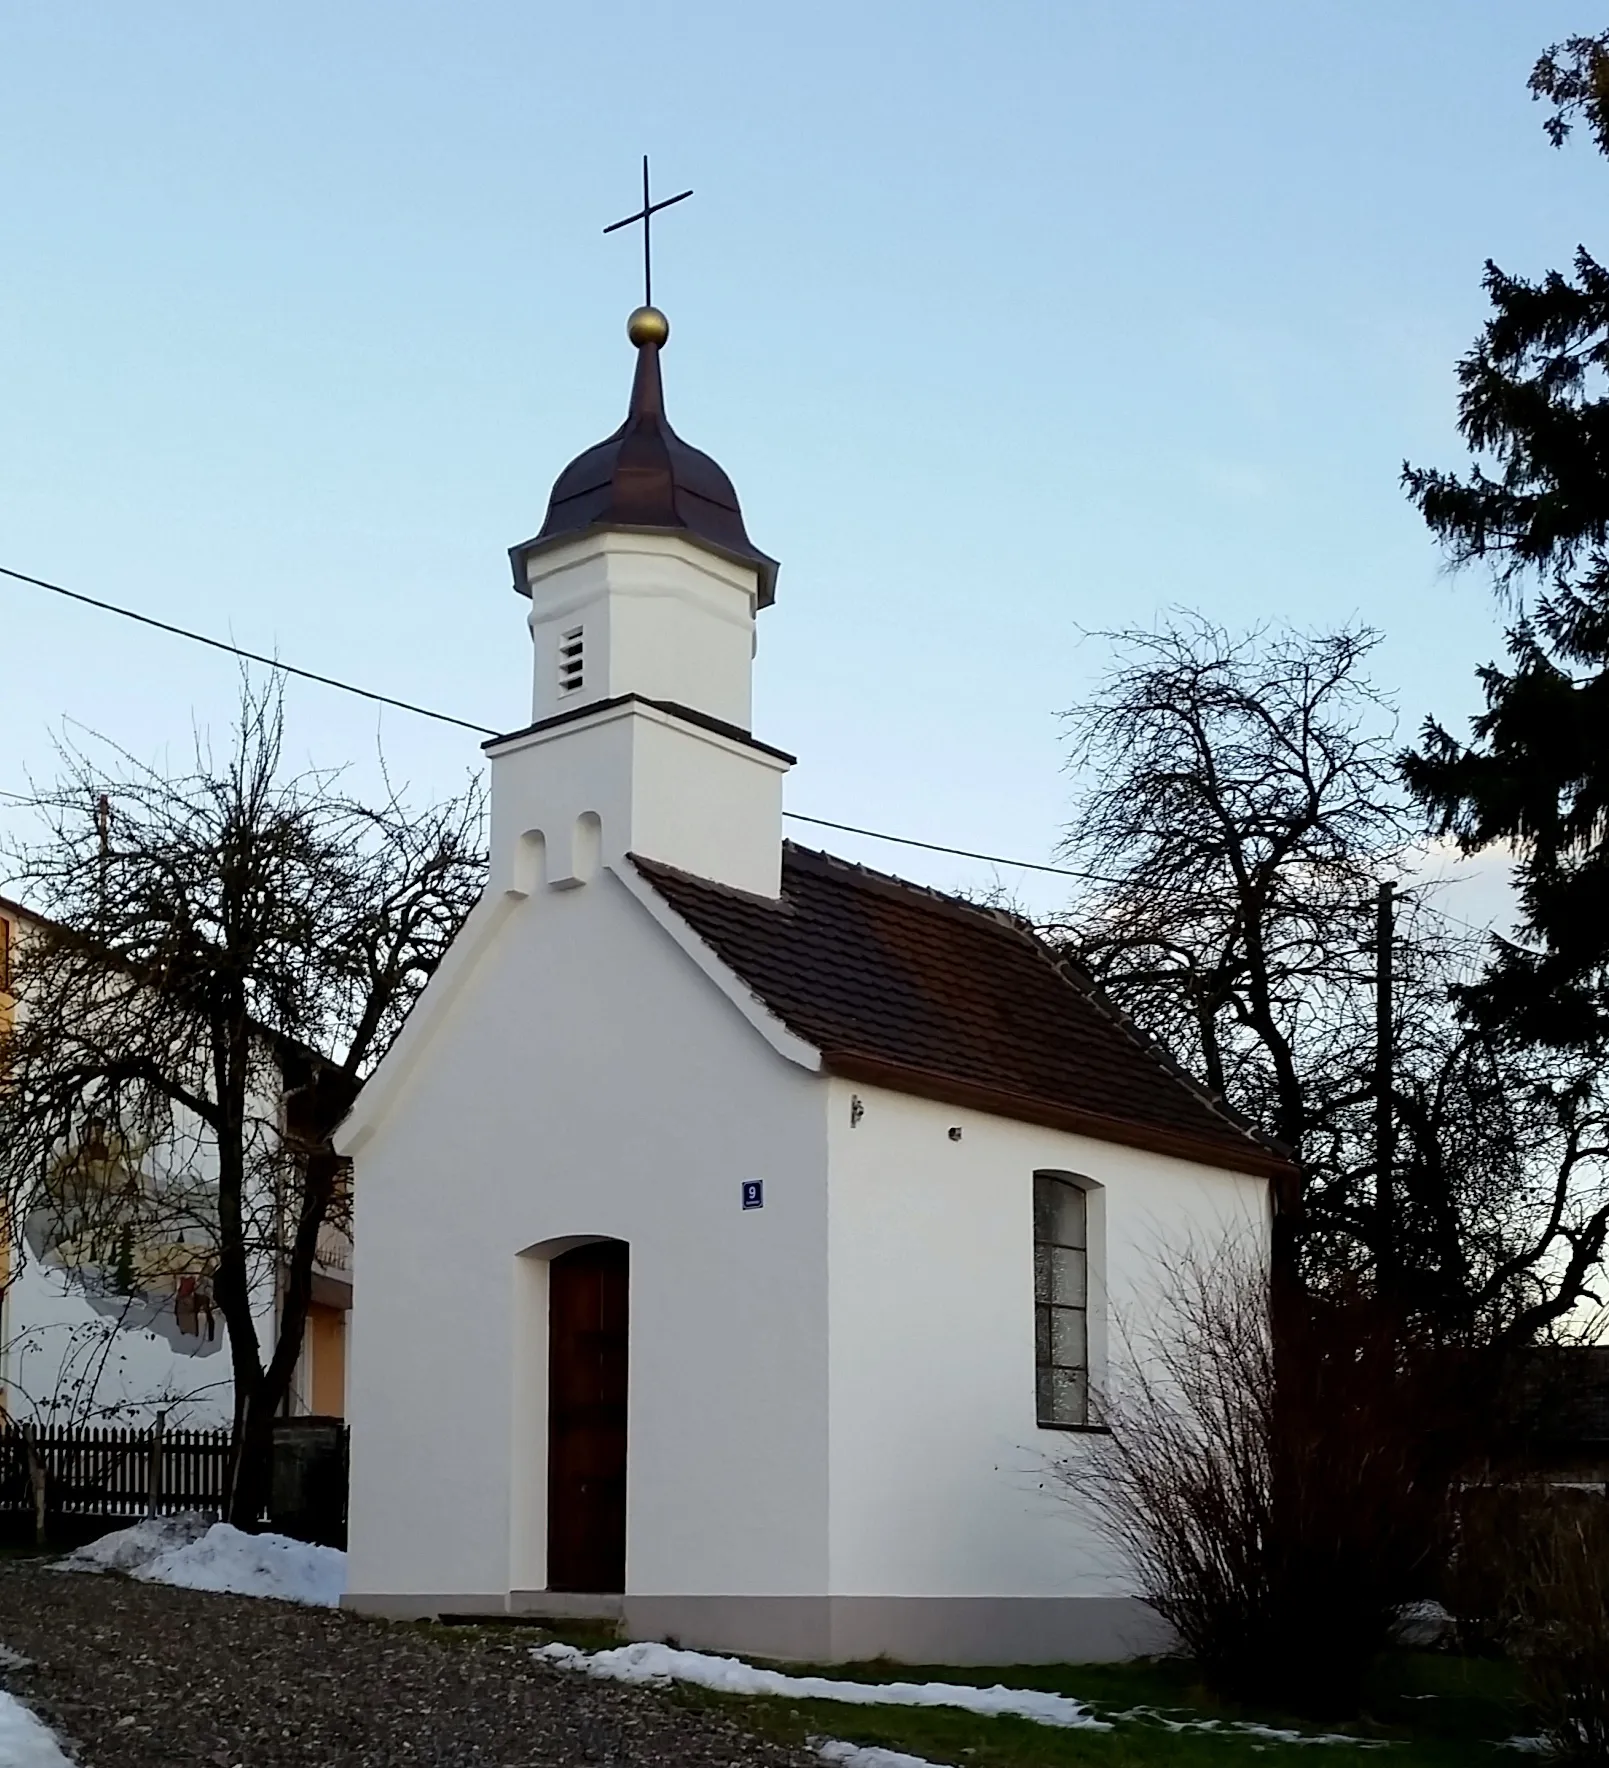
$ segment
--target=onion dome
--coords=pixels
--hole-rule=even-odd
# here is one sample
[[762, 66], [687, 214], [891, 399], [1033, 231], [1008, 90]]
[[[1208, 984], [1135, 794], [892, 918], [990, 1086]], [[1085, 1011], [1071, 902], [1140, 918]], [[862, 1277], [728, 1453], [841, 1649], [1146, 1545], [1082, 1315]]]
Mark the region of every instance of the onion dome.
[[750, 542], [732, 481], [712, 458], [679, 439], [665, 417], [659, 358], [669, 332], [668, 319], [656, 308], [646, 305], [631, 314], [626, 331], [638, 354], [627, 419], [611, 436], [582, 453], [562, 471], [553, 487], [544, 524], [536, 537], [510, 550], [516, 589], [528, 594], [525, 563], [533, 554], [601, 529], [681, 534], [715, 552], [757, 569], [760, 607], [773, 603], [778, 564]]

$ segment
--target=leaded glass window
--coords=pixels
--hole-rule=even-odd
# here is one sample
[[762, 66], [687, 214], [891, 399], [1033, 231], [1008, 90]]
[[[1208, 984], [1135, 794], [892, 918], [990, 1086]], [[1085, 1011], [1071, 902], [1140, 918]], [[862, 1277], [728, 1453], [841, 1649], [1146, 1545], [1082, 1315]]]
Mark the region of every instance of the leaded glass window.
[[1043, 1427], [1083, 1426], [1089, 1422], [1088, 1281], [1088, 1215], [1086, 1191], [1066, 1177], [1041, 1173], [1034, 1177], [1034, 1229], [1037, 1421]]

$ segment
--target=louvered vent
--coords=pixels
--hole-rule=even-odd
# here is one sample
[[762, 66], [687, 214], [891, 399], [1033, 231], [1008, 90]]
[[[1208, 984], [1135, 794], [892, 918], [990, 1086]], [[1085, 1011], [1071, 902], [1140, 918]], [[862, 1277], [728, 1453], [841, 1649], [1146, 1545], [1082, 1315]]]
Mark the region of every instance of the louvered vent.
[[576, 628], [562, 634], [559, 646], [558, 687], [561, 697], [578, 691], [583, 687], [584, 670], [583, 628]]

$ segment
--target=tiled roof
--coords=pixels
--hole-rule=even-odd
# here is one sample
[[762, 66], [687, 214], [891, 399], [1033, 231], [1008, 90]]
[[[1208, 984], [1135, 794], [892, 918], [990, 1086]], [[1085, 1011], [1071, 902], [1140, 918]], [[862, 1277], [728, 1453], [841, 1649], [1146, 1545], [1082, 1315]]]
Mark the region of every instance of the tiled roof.
[[1284, 1173], [1289, 1163], [1221, 1110], [1103, 999], [1086, 976], [1060, 961], [1017, 919], [785, 843], [780, 900], [757, 897], [637, 857], [634, 864], [684, 921], [790, 1030], [820, 1050], [829, 1069], [852, 1078], [1252, 1173]]

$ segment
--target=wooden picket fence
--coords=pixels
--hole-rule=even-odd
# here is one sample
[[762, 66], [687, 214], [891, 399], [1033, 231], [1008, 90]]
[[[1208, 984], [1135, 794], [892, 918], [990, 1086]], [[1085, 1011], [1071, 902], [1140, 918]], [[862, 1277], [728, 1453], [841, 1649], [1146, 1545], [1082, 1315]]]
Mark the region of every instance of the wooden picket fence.
[[[219, 1514], [226, 1480], [230, 1437], [227, 1430], [144, 1429], [44, 1426], [32, 1429], [33, 1456], [44, 1469], [46, 1514], [64, 1517], [126, 1519], [191, 1511]], [[0, 1515], [34, 1515], [37, 1499], [27, 1433], [18, 1423], [0, 1425]]]

